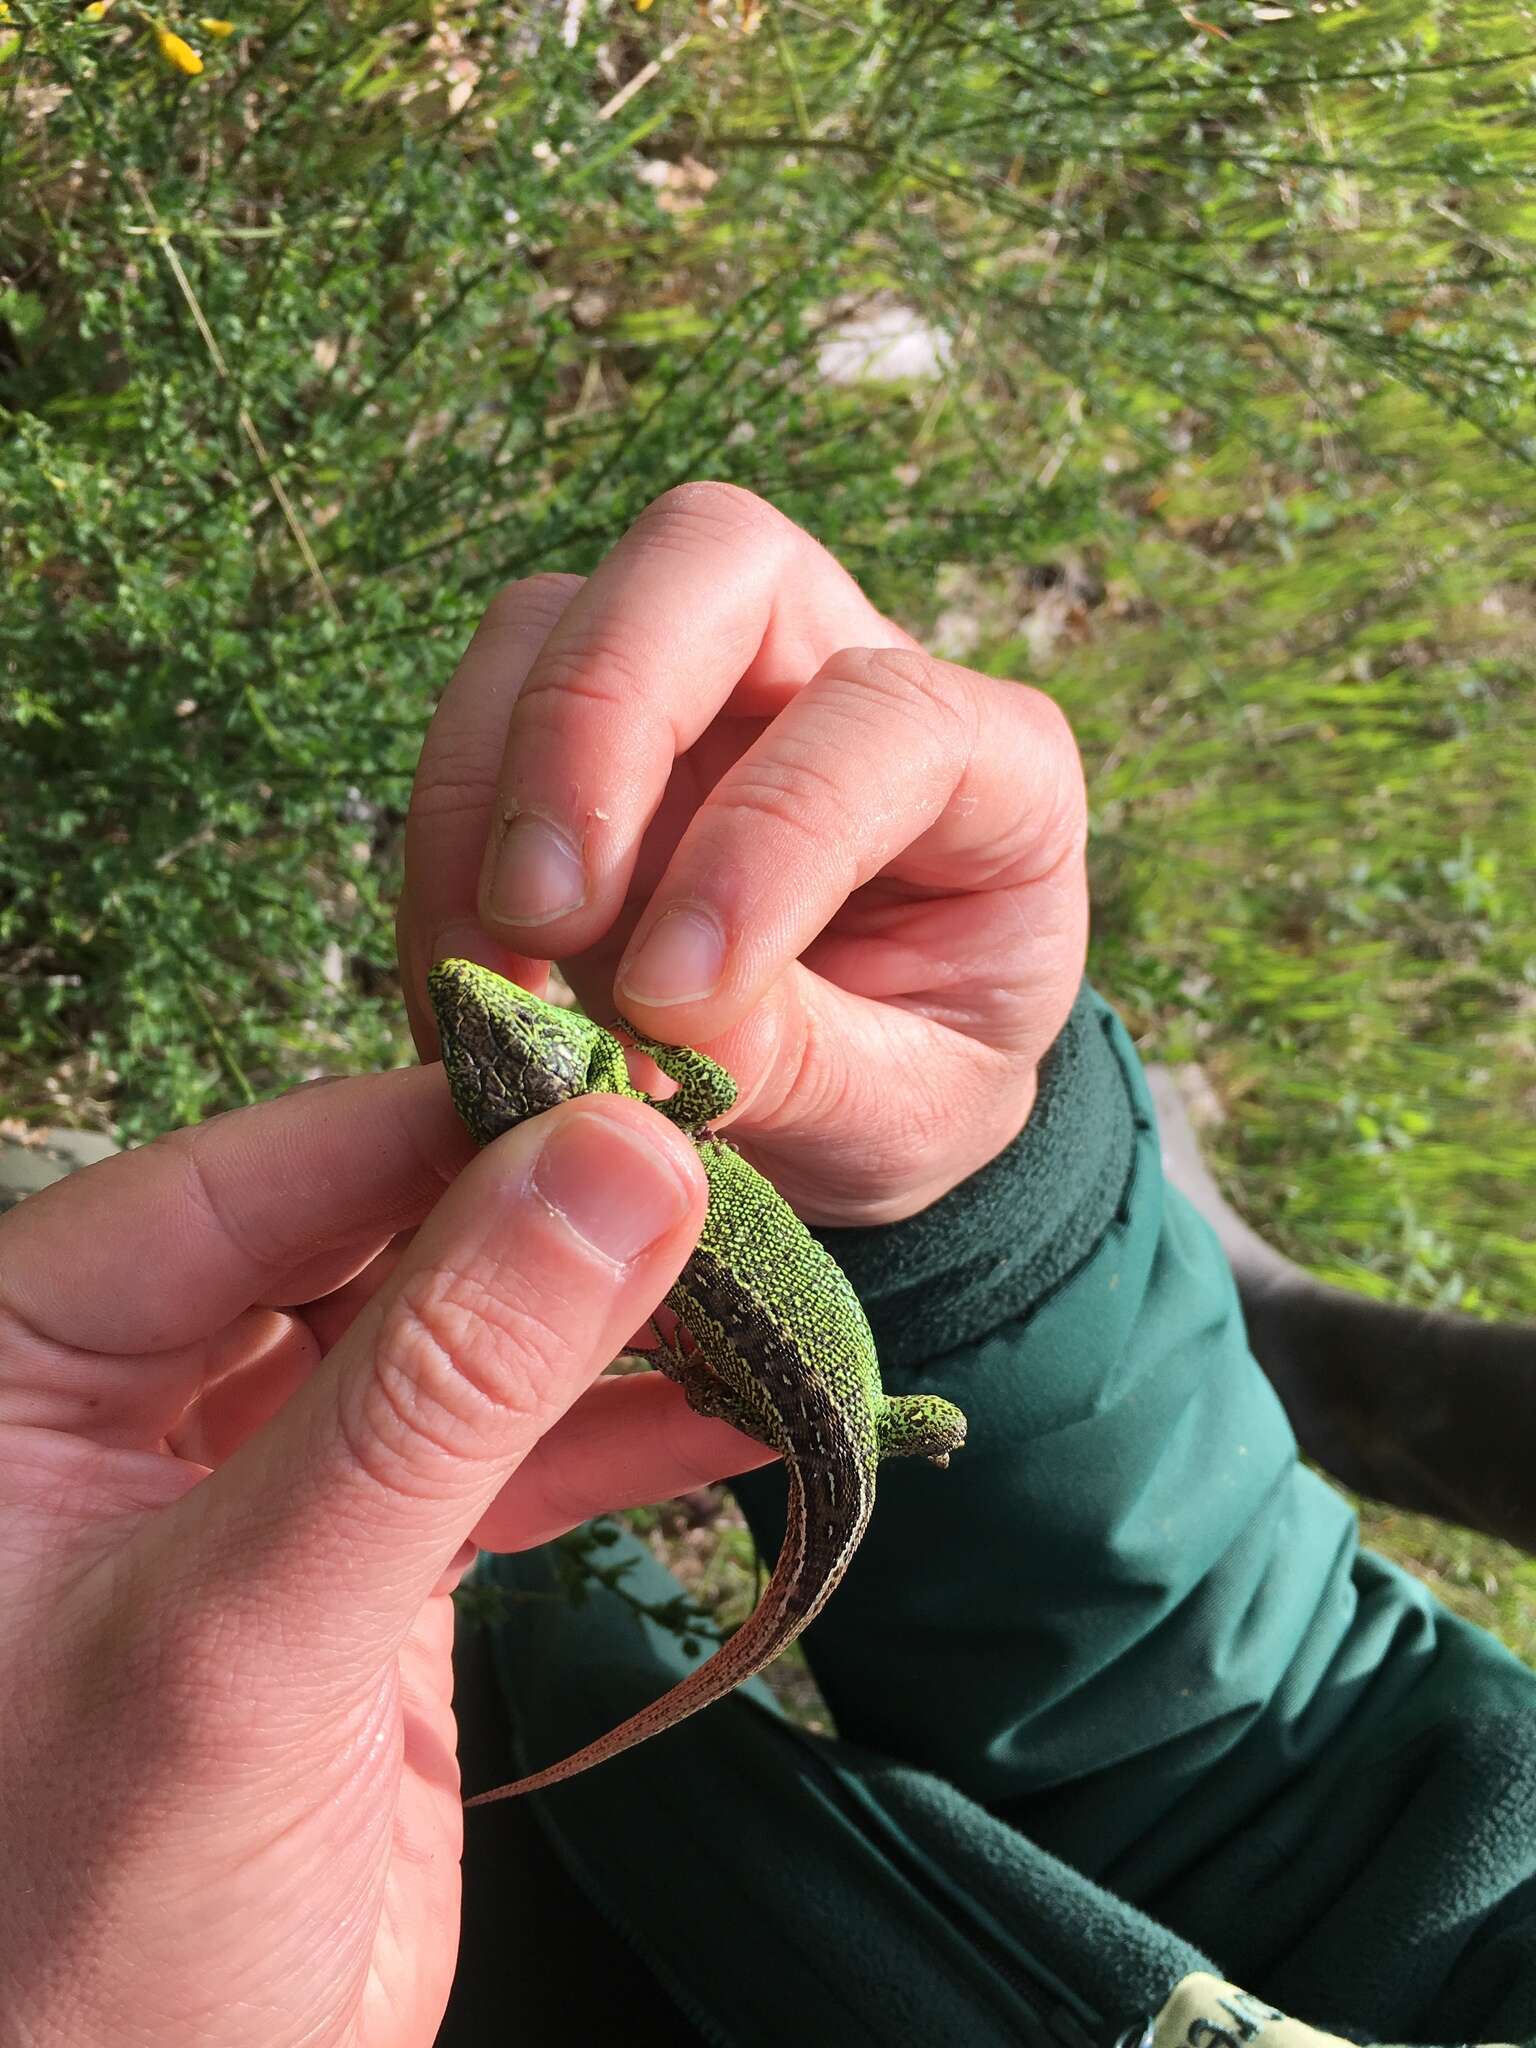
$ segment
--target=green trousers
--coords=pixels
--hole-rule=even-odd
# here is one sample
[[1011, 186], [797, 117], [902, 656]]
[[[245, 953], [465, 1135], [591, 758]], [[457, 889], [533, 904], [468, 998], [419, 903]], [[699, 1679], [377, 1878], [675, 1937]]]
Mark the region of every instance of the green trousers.
[[[1536, 1676], [1394, 1567], [1361, 1551], [1347, 1503], [1299, 1463], [1284, 1413], [1248, 1350], [1231, 1276], [1211, 1231], [1162, 1180], [1151, 1105], [1129, 1039], [1088, 989], [1044, 1067], [1038, 1106], [1015, 1146], [919, 1218], [879, 1229], [825, 1233], [869, 1309], [890, 1391], [940, 1391], [968, 1410], [971, 1439], [951, 1470], [886, 1466], [872, 1527], [843, 1585], [804, 1641], [839, 1739], [809, 1738], [783, 1721], [760, 1685], [548, 1794], [467, 1814], [465, 1953], [443, 2042], [622, 2040], [851, 2047], [1134, 2042], [1183, 1977], [1208, 1970], [1318, 2029], [1369, 2042], [1536, 2041]], [[468, 1790], [561, 1756], [653, 1698], [688, 1666], [678, 1644], [605, 1594], [571, 1606], [538, 1553], [482, 1560], [479, 1572], [512, 1596], [502, 1623], [463, 1646], [460, 1684]], [[783, 1476], [768, 1470], [735, 1488], [767, 1555], [782, 1532]], [[672, 1582], [637, 1548], [631, 1590], [661, 1599]]]

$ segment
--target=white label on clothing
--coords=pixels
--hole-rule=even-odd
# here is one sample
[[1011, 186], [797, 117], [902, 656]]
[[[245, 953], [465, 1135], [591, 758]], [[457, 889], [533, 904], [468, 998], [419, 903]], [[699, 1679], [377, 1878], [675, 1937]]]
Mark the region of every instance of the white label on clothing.
[[[1147, 2032], [1147, 2048], [1353, 2048], [1347, 2041], [1289, 2017], [1248, 1992], [1201, 1971], [1181, 1979]], [[1482, 2048], [1510, 2048], [1510, 2044], [1482, 2044]]]

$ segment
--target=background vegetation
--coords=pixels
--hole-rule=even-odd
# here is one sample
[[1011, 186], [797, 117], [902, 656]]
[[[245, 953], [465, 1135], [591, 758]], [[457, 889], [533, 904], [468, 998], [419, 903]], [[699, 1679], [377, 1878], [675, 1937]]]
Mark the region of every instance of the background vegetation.
[[[1503, 0], [1211, 0], [1209, 5], [567, 0], [561, 5], [259, 4], [229, 24], [108, 5], [12, 0], [0, 12], [0, 1016], [0, 1105], [17, 1121], [86, 1121], [135, 1138], [320, 1072], [403, 1059], [389, 925], [407, 783], [432, 701], [491, 591], [532, 568], [588, 569], [644, 504], [673, 482], [712, 473], [755, 488], [823, 537], [886, 606], [947, 653], [1047, 683], [1075, 718], [1093, 789], [1097, 923], [1093, 969], [1152, 1056], [1199, 1062], [1225, 1119], [1211, 1140], [1246, 1212], [1290, 1252], [1349, 1286], [1506, 1316], [1535, 1311], [1536, 918], [1531, 914], [1536, 8]], [[1536, 1654], [1536, 1569], [1513, 1554], [1392, 1517], [1376, 1533]]]

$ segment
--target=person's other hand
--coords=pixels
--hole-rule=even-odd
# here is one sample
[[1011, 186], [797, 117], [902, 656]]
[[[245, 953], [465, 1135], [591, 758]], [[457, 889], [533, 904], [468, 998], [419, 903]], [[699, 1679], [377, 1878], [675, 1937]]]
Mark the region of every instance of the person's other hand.
[[1086, 945], [1085, 800], [1078, 754], [1066, 719], [1041, 692], [933, 659], [875, 609], [827, 551], [761, 499], [731, 486], [703, 482], [670, 491], [645, 512], [589, 579], [546, 574], [512, 586], [494, 601], [439, 706], [415, 781], [398, 936], [406, 994], [424, 1056], [437, 1045], [423, 990], [434, 960], [463, 953], [542, 993], [547, 960], [558, 959], [591, 1014], [606, 1023], [617, 1010], [651, 1038], [701, 1047], [742, 1085], [731, 1137], [811, 1222], [873, 1223], [913, 1215], [1004, 1149], [1029, 1116], [1039, 1061], [1061, 1029], [1080, 983]]
[[36, 2048], [324, 2048], [430, 2048], [456, 1961], [461, 1813], [451, 1703], [452, 1590], [476, 1535], [498, 1549], [539, 1542], [602, 1509], [665, 1497], [768, 1457], [724, 1425], [697, 1418], [659, 1375], [590, 1383], [677, 1275], [705, 1213], [704, 1178], [690, 1143], [644, 1105], [609, 1097], [564, 1105], [472, 1157], [437, 1067], [316, 1086], [115, 1158], [22, 1203], [0, 1226], [0, 2035]]

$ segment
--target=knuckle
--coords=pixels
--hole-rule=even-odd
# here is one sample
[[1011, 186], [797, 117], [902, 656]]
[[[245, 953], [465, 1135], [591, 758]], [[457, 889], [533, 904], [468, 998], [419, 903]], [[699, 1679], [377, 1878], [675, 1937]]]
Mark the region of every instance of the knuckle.
[[572, 573], [548, 571], [538, 573], [503, 586], [490, 600], [481, 623], [481, 630], [499, 631], [511, 627], [520, 628], [528, 624], [551, 626], [556, 623], [574, 596], [583, 586], [585, 579]]
[[554, 713], [556, 705], [575, 699], [600, 710], [631, 714], [637, 701], [644, 701], [647, 686], [634, 647], [611, 631], [583, 635], [569, 644], [545, 650], [523, 693], [520, 718]]
[[929, 728], [937, 724], [968, 741], [974, 725], [972, 694], [958, 685], [956, 671], [919, 650], [896, 648], [846, 649], [833, 659], [838, 670], [853, 677], [864, 694], [878, 697], [884, 703]]
[[921, 651], [901, 648], [871, 648], [863, 650], [849, 650], [862, 653], [862, 662], [871, 681], [918, 694], [927, 694], [932, 691], [937, 663]]
[[699, 539], [736, 541], [749, 534], [759, 539], [789, 531], [790, 524], [774, 506], [745, 488], [724, 481], [702, 480], [676, 485], [650, 504], [633, 529], [638, 542], [672, 548], [694, 546]]
[[430, 823], [451, 822], [468, 816], [476, 820], [484, 820], [488, 804], [497, 787], [496, 762], [483, 751], [465, 747], [462, 760], [455, 760], [451, 752], [439, 757], [430, 775], [423, 773], [412, 790], [407, 815], [409, 829]]
[[396, 1491], [430, 1490], [433, 1474], [468, 1460], [495, 1458], [506, 1449], [509, 1421], [543, 1422], [551, 1413], [549, 1358], [555, 1349], [553, 1332], [523, 1304], [515, 1316], [488, 1289], [462, 1275], [434, 1275], [428, 1284], [405, 1286], [390, 1305], [380, 1327], [373, 1370], [365, 1382], [358, 1413], [343, 1418], [353, 1456], [367, 1474]]
[[727, 481], [712, 479], [695, 479], [672, 487], [653, 502], [650, 512], [682, 512], [690, 515], [734, 522], [778, 522], [783, 518], [769, 502], [746, 488]]
[[825, 764], [826, 756], [808, 745], [783, 744], [778, 752], [742, 761], [716, 795], [715, 806], [720, 816], [745, 818], [750, 825], [766, 821], [800, 832], [822, 851], [843, 843], [850, 793], [846, 779]]
[[1070, 720], [1054, 699], [1029, 685], [1016, 684], [1008, 686], [1018, 693], [1018, 704], [1037, 763], [1035, 781], [1043, 797], [1041, 826], [1036, 841], [1057, 860], [1074, 855], [1087, 841], [1087, 796], [1080, 752]]
[[846, 791], [841, 791], [834, 778], [809, 764], [764, 760], [743, 767], [733, 778], [729, 787], [718, 792], [713, 805], [718, 819], [742, 818], [751, 826], [769, 823], [812, 840], [819, 853], [827, 850], [827, 810], [833, 806], [841, 817], [846, 803]]
[[151, 1147], [169, 1154], [176, 1160], [182, 1192], [189, 1205], [202, 1214], [219, 1240], [239, 1257], [261, 1268], [268, 1268], [285, 1250], [280, 1242], [258, 1243], [247, 1231], [235, 1225], [234, 1212], [209, 1168], [210, 1149], [208, 1133], [220, 1119], [212, 1117], [203, 1124], [163, 1133], [151, 1141]]

